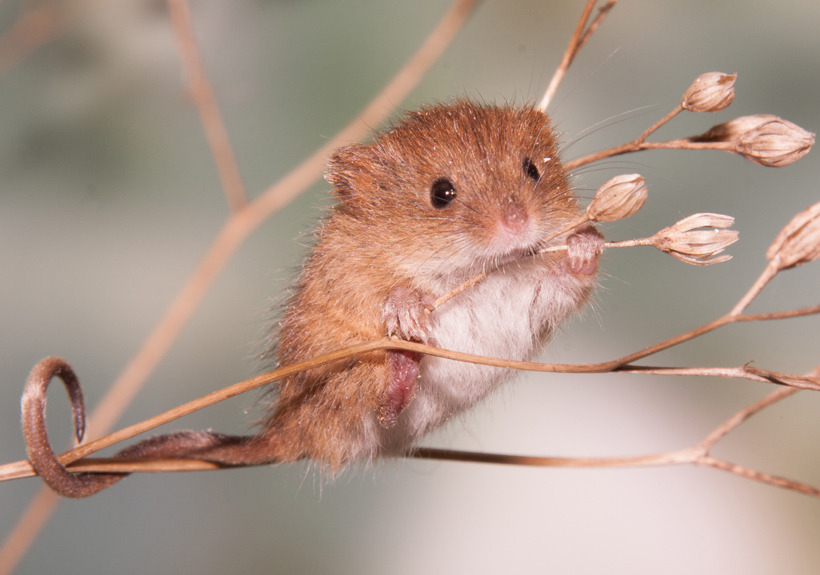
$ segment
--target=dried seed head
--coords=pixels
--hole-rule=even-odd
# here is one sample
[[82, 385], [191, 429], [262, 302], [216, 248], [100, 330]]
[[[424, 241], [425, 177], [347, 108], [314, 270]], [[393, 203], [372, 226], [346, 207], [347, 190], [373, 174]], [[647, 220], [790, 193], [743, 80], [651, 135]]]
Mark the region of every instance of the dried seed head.
[[725, 123], [714, 126], [708, 131], [694, 139], [698, 141], [720, 141], [732, 144], [735, 152], [752, 161], [768, 167], [780, 167], [788, 165], [798, 160], [808, 153], [815, 141], [815, 135], [790, 122], [772, 115], [753, 115], [740, 117]]
[[778, 270], [782, 270], [792, 268], [814, 260], [820, 257], [820, 202], [799, 213], [783, 228], [767, 251], [766, 257], [776, 265]]
[[695, 138], [698, 141], [721, 142], [737, 142], [742, 135], [768, 122], [778, 119], [777, 116], [762, 114], [760, 115], [742, 116], [721, 124], [716, 125], [712, 127], [706, 132]]
[[748, 159], [765, 166], [774, 167], [780, 167], [788, 165], [800, 159], [808, 153], [815, 141], [815, 135], [788, 121], [778, 118], [766, 122], [741, 135], [738, 145], [738, 152]]
[[734, 85], [738, 74], [729, 75], [718, 72], [712, 72], [699, 75], [682, 96], [681, 105], [684, 109], [694, 112], [717, 112], [728, 108], [735, 98]]
[[613, 221], [626, 218], [638, 212], [646, 201], [648, 192], [644, 178], [638, 174], [626, 174], [611, 178], [600, 187], [586, 211], [590, 219], [596, 221]]
[[683, 219], [672, 226], [661, 230], [653, 236], [655, 247], [682, 261], [695, 265], [709, 265], [726, 261], [732, 258], [728, 255], [717, 256], [726, 248], [738, 240], [738, 231], [729, 229], [734, 222], [734, 218], [725, 215], [706, 213], [698, 213]]

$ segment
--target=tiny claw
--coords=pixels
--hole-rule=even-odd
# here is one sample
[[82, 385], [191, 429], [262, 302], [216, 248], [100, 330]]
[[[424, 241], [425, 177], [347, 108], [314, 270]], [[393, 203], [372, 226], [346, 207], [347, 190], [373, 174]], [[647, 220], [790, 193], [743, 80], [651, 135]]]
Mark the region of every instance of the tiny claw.
[[120, 480], [125, 475], [119, 474], [74, 474], [68, 471], [58, 459], [49, 442], [45, 418], [46, 404], [46, 390], [51, 380], [56, 376], [62, 380], [67, 391], [72, 409], [75, 435], [80, 442], [85, 433], [85, 407], [80, 384], [70, 365], [63, 359], [51, 357], [39, 362], [32, 370], [26, 382], [21, 400], [22, 416], [22, 427], [30, 462], [45, 483], [60, 495], [77, 498], [90, 496]]
[[382, 320], [385, 324], [386, 333], [389, 337], [397, 336], [401, 339], [423, 343], [430, 343], [430, 337], [431, 323], [429, 311], [434, 309], [434, 299], [410, 288], [402, 286], [398, 286], [391, 289], [386, 300], [382, 306]]
[[567, 238], [568, 252], [567, 262], [570, 270], [573, 274], [583, 276], [592, 276], [597, 270], [599, 256], [603, 249], [604, 239], [598, 230], [592, 226], [588, 225], [578, 230]]

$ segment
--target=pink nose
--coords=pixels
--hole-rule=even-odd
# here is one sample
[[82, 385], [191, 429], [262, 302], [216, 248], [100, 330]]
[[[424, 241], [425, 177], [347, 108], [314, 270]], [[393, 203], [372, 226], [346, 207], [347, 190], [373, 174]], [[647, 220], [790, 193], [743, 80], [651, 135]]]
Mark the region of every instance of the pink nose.
[[503, 208], [501, 214], [501, 223], [506, 230], [512, 234], [519, 234], [526, 228], [529, 217], [527, 211], [523, 205], [516, 201], [510, 200]]

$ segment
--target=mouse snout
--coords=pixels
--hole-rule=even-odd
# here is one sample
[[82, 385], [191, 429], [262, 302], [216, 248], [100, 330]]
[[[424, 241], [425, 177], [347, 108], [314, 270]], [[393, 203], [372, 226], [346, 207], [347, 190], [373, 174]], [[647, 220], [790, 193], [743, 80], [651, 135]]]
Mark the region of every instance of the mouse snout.
[[517, 235], [521, 233], [526, 229], [529, 219], [529, 215], [525, 206], [519, 201], [510, 197], [502, 207], [500, 215], [500, 222], [506, 232], [512, 235]]

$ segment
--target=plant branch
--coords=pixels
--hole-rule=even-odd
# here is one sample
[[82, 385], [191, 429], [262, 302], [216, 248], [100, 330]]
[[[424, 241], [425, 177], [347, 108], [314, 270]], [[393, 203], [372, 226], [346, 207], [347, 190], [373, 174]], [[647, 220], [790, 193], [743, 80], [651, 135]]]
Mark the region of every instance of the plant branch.
[[[707, 142], [695, 141], [690, 138], [681, 138], [660, 142], [653, 142], [641, 141], [642, 136], [624, 144], [607, 149], [579, 158], [569, 161], [564, 164], [565, 169], [570, 172], [582, 166], [618, 155], [648, 150], [659, 149], [694, 150], [719, 150], [732, 153], [736, 147], [728, 142]], [[657, 124], [652, 127], [657, 130]]]
[[697, 465], [712, 467], [718, 469], [749, 479], [774, 486], [816, 497], [820, 497], [820, 488], [816, 487], [779, 476], [766, 473], [737, 464], [732, 463], [709, 455], [705, 455], [697, 458], [693, 463]]
[[232, 213], [237, 212], [247, 204], [247, 197], [233, 150], [211, 85], [206, 74], [192, 25], [189, 5], [187, 0], [168, 0], [168, 6], [171, 20], [183, 62], [183, 68], [188, 78], [189, 91], [199, 113], [200, 119]]
[[[287, 376], [333, 362], [378, 350], [405, 350], [448, 359], [488, 366], [538, 372], [563, 373], [599, 373], [613, 371], [639, 374], [700, 376], [747, 379], [790, 386], [788, 389], [803, 389], [820, 390], [817, 372], [803, 376], [779, 373], [743, 366], [735, 368], [677, 368], [627, 365], [616, 365], [612, 362], [579, 365], [517, 361], [492, 358], [437, 348], [423, 344], [395, 339], [384, 338], [352, 346], [260, 375], [224, 388], [123, 429], [82, 445], [59, 456], [60, 464], [69, 465], [91, 454], [216, 403], [270, 383]], [[0, 466], [0, 482], [36, 475], [26, 460]], [[194, 470], [219, 468], [218, 465], [201, 466], [185, 463], [179, 468], [173, 459], [161, 464], [155, 459], [143, 469], [153, 472]], [[111, 467], [121, 463], [135, 465], [138, 471], [144, 470], [134, 461], [114, 458], [100, 463], [107, 470], [124, 471], [123, 467]], [[759, 319], [775, 319], [776, 314], [760, 314]], [[744, 419], [765, 406], [750, 409]], [[785, 312], [790, 317], [796, 317], [795, 312]], [[818, 310], [818, 307], [798, 311]], [[776, 395], [772, 402], [782, 396]], [[90, 470], [100, 471], [101, 467]]]
[[65, 2], [58, 2], [54, 1], [34, 8], [21, 15], [13, 27], [0, 37], [0, 74], [7, 71], [54, 37], [62, 24], [65, 11]]
[[736, 413], [712, 431], [702, 442], [698, 444], [698, 448], [706, 453], [720, 440], [731, 432], [752, 416], [773, 404], [799, 392], [801, 390], [794, 388], [782, 388], [773, 392], [746, 408]]
[[[617, 468], [659, 466], [689, 464], [716, 468], [749, 479], [813, 496], [820, 496], [820, 489], [806, 484], [739, 465], [712, 456], [709, 451], [723, 438], [753, 415], [779, 401], [797, 393], [797, 389], [788, 388], [778, 390], [736, 413], [718, 426], [694, 447], [655, 454], [623, 457], [553, 457], [477, 452], [420, 447], [408, 456], [415, 458], [490, 464], [567, 468]], [[220, 470], [220, 465], [203, 461], [181, 460], [129, 460], [118, 458], [87, 458], [70, 465], [72, 472], [129, 473], [141, 472], [146, 473]], [[818, 368], [805, 376], [816, 378], [820, 373]]]
[[564, 52], [562, 59], [553, 76], [541, 100], [538, 105], [538, 109], [545, 112], [576, 55], [598, 27], [608, 13], [614, 6], [617, 0], [608, 0], [606, 4], [600, 8], [597, 17], [587, 26], [597, 0], [588, 0], [567, 47]]

